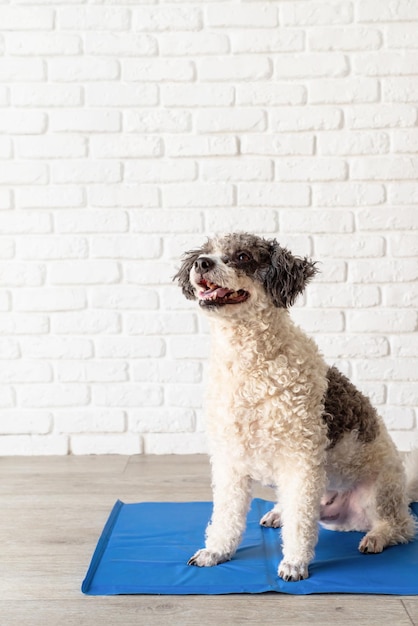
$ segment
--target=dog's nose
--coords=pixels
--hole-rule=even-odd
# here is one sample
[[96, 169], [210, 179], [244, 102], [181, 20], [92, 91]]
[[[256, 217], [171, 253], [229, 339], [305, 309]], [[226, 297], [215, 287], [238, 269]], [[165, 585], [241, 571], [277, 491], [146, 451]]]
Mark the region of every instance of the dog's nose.
[[211, 269], [215, 266], [215, 261], [209, 257], [201, 256], [195, 261], [194, 265], [195, 271], [201, 274], [202, 274], [210, 270]]

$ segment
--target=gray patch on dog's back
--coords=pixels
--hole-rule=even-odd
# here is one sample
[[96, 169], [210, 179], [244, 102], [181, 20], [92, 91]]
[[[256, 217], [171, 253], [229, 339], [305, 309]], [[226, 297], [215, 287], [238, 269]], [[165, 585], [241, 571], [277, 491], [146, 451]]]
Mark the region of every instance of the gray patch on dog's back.
[[346, 432], [357, 431], [358, 440], [364, 443], [373, 441], [379, 433], [379, 423], [376, 411], [371, 404], [368, 398], [361, 393], [336, 367], [330, 367], [327, 372], [328, 386], [324, 401], [324, 409], [323, 418], [327, 425], [328, 429], [329, 448], [333, 448]]

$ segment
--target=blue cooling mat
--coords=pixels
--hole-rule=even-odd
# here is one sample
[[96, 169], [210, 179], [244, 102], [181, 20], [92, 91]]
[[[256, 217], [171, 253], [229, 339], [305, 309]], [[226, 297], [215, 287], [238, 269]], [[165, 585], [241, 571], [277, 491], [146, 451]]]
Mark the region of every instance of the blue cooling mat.
[[[259, 519], [272, 507], [272, 503], [259, 499], [254, 499], [248, 516], [246, 533], [236, 554], [231, 561], [211, 568], [201, 568], [186, 565], [190, 556], [204, 544], [204, 532], [212, 511], [211, 502], [125, 504], [119, 501], [115, 505], [100, 538], [82, 587], [83, 592], [90, 595], [143, 594], [167, 594], [174, 595], [201, 594], [258, 593], [270, 591], [294, 594], [331, 593], [418, 595], [418, 538], [410, 544], [391, 547], [376, 555], [363, 555], [356, 549], [363, 534], [355, 532], [345, 533], [328, 531], [321, 528], [315, 558], [310, 567], [310, 578], [296, 583], [286, 583], [277, 576], [277, 567], [281, 558], [280, 531], [259, 526]], [[413, 504], [413, 510], [418, 515], [418, 504]]]

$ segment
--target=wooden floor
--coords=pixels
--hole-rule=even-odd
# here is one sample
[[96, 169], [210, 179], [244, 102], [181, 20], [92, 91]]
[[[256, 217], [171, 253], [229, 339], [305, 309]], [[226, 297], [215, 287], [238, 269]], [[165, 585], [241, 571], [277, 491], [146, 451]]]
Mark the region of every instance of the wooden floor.
[[[0, 527], [0, 625], [5, 626], [79, 626], [104, 624], [108, 626], [178, 626], [219, 624], [234, 625], [256, 624], [263, 626], [271, 623], [289, 626], [316, 625], [363, 625], [418, 626], [418, 598], [403, 597], [330, 595], [322, 596], [289, 596], [277, 594], [218, 596], [140, 596], [88, 597], [81, 594], [80, 587], [101, 530], [116, 499], [127, 502], [211, 500], [207, 458], [200, 456], [176, 457], [113, 457], [0, 458], [1, 492]], [[268, 498], [273, 495], [265, 489], [254, 494]]]

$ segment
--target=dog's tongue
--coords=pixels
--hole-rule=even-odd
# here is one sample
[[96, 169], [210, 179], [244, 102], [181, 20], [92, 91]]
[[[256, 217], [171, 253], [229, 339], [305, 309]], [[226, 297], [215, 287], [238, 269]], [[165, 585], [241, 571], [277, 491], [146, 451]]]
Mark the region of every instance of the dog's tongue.
[[231, 292], [231, 290], [226, 288], [220, 287], [216, 287], [218, 288], [205, 292], [201, 293], [201, 297], [204, 299], [213, 299], [214, 297], [218, 298], [222, 298], [226, 296], [227, 294]]

